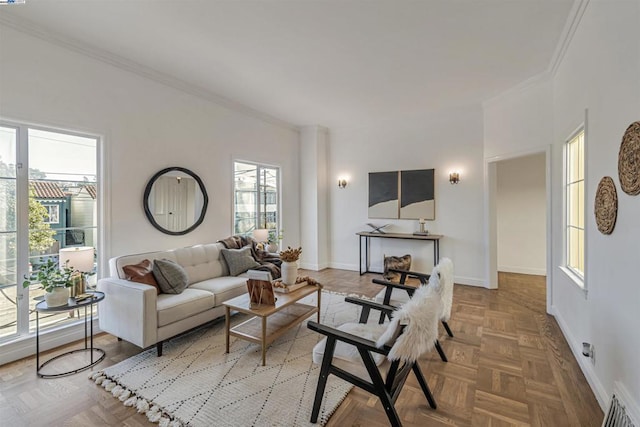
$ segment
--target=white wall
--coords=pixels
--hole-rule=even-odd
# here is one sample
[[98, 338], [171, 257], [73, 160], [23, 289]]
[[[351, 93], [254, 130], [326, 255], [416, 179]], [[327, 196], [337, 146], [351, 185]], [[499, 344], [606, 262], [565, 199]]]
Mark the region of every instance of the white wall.
[[[639, 260], [640, 222], [640, 197], [627, 196], [620, 189], [617, 174], [617, 157], [622, 135], [629, 123], [640, 119], [640, 39], [637, 33], [637, 24], [640, 20], [640, 0], [590, 2], [558, 68], [550, 82], [542, 81], [526, 90], [516, 91], [488, 104], [485, 110], [485, 157], [496, 157], [535, 148], [535, 139], [525, 137], [532, 130], [543, 137], [552, 129], [549, 139], [539, 138], [541, 146], [552, 142], [552, 262], [552, 309], [574, 353], [602, 406], [606, 405], [615, 381], [621, 381], [636, 400], [636, 406], [640, 403], [640, 365], [637, 358], [640, 345], [640, 316], [636, 313], [640, 297], [637, 270]], [[586, 152], [586, 276], [588, 293], [583, 292], [559, 267], [563, 262], [563, 217], [562, 164], [564, 140], [585, 120], [585, 109], [588, 109]], [[619, 200], [617, 225], [612, 235], [604, 236], [597, 231], [593, 215], [593, 202], [598, 181], [605, 175], [613, 177], [617, 187]], [[594, 366], [580, 354], [582, 340], [595, 344], [596, 361]], [[518, 134], [526, 135], [521, 141], [510, 136]]]
[[[331, 267], [358, 271], [358, 239], [355, 232], [368, 230], [367, 222], [378, 224], [390, 223], [389, 231], [410, 233], [419, 229], [418, 220], [368, 219], [368, 173], [372, 172], [435, 168], [436, 221], [427, 221], [426, 227], [431, 233], [445, 235], [440, 245], [440, 255], [451, 257], [455, 265], [456, 282], [484, 286], [483, 243], [482, 235], [483, 223], [483, 177], [482, 140], [483, 132], [481, 107], [457, 108], [426, 117], [409, 117], [403, 121], [383, 122], [375, 126], [357, 129], [332, 131], [329, 152], [329, 181], [333, 182], [343, 175], [349, 177], [349, 185], [342, 190], [330, 185]], [[413, 268], [419, 271], [430, 271], [433, 265], [432, 244], [404, 240], [372, 239], [372, 270], [381, 271], [383, 255], [403, 255], [410, 252], [414, 258]], [[448, 183], [448, 172], [455, 169], [461, 170], [461, 181], [457, 186]]]
[[[99, 255], [107, 257], [128, 253], [162, 249], [215, 241], [232, 233], [232, 159], [242, 159], [282, 166], [283, 226], [286, 231], [285, 242], [299, 242], [299, 136], [296, 130], [266, 122], [251, 115], [224, 107], [28, 35], [0, 26], [0, 117], [49, 126], [54, 126], [103, 135], [107, 165], [105, 179], [111, 202], [109, 212], [111, 224], [107, 231], [107, 252]], [[194, 231], [184, 236], [168, 236], [154, 229], [144, 215], [142, 200], [145, 185], [154, 173], [167, 166], [181, 166], [192, 170], [203, 179], [210, 201], [204, 222]]]
[[497, 162], [497, 207], [497, 233], [498, 271], [528, 274], [546, 275], [546, 185], [545, 181], [546, 167], [545, 153], [541, 153]]

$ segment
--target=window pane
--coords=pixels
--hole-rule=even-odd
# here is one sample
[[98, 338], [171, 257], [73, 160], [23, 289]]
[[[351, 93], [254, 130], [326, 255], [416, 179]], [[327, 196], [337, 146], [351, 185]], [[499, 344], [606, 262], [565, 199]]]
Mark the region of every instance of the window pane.
[[577, 234], [578, 236], [578, 260], [576, 268], [581, 275], [584, 276], [584, 230], [578, 230]]
[[17, 130], [13, 128], [0, 127], [0, 339], [9, 335], [17, 334], [17, 290], [16, 285], [17, 281], [16, 242], [16, 190], [15, 171], [17, 140]]
[[568, 239], [569, 239], [568, 244], [568, 266], [576, 269], [579, 264], [579, 252], [578, 229], [572, 227], [569, 228]]
[[235, 188], [234, 195], [234, 233], [247, 235], [259, 228], [266, 228], [274, 230], [273, 235], [277, 235], [279, 198], [278, 193], [279, 169], [265, 166], [238, 162], [234, 162], [234, 184]]
[[16, 233], [0, 233], [0, 339], [9, 335], [17, 334], [17, 304], [16, 285], [17, 279], [16, 256]]
[[576, 141], [577, 147], [578, 157], [576, 162], [577, 162], [578, 175], [577, 179], [584, 180], [584, 132], [581, 132], [578, 136]]
[[[57, 262], [60, 249], [67, 247], [90, 246], [95, 248], [97, 244], [97, 200], [98, 196], [97, 169], [97, 139], [61, 133], [29, 129], [28, 137], [29, 151], [29, 258], [32, 270], [37, 271], [40, 265], [50, 259]], [[78, 320], [78, 313], [71, 311], [62, 313], [49, 313], [40, 316], [41, 328], [60, 325], [65, 322]], [[32, 311], [37, 301], [32, 298], [44, 293], [35, 283], [30, 289], [31, 296], [29, 306]], [[30, 313], [30, 331], [35, 329], [35, 315]]]
[[578, 214], [577, 217], [577, 221], [576, 225], [580, 228], [584, 229], [584, 181], [580, 181], [575, 185], [577, 194], [576, 201], [574, 207]]
[[10, 177], [15, 178], [16, 148], [17, 134], [17, 130], [13, 128], [0, 127], [0, 177]]
[[579, 219], [578, 206], [578, 199], [577, 183], [567, 185], [567, 192], [568, 224], [566, 225], [574, 226], [578, 226]]
[[584, 224], [585, 220], [584, 203], [584, 131], [582, 131], [567, 143], [566, 184], [567, 251], [566, 257], [568, 266], [578, 274], [584, 277]]
[[576, 161], [577, 160], [576, 151], [577, 145], [572, 141], [567, 144], [567, 183], [569, 184], [576, 181], [578, 178], [577, 164]]

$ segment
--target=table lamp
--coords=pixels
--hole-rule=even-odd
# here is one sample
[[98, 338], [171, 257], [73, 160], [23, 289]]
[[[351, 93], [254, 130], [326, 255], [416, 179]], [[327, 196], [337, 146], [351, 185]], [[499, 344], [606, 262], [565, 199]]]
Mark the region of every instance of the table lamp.
[[68, 247], [59, 250], [59, 262], [60, 268], [68, 267], [80, 273], [80, 278], [72, 289], [72, 296], [83, 294], [86, 288], [86, 274], [93, 271], [94, 263], [94, 247], [84, 246], [86, 247]]
[[264, 243], [268, 241], [269, 235], [269, 230], [267, 229], [255, 229], [253, 232], [253, 238], [259, 243]]

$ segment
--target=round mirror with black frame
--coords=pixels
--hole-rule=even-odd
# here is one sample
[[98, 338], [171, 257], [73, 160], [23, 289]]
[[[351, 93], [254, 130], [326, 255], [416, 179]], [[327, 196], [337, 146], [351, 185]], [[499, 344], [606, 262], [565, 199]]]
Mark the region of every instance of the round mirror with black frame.
[[208, 204], [208, 195], [200, 177], [188, 169], [180, 167], [170, 167], [157, 172], [148, 182], [145, 189], [143, 199], [145, 214], [153, 226], [162, 232], [171, 235], [183, 235], [192, 231], [203, 222]]

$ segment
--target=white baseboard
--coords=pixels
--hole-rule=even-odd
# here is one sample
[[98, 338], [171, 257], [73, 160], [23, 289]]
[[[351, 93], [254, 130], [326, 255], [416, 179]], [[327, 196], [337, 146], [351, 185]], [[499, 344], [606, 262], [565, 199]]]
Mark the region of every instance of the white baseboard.
[[[66, 326], [40, 334], [40, 352], [55, 348], [79, 340], [84, 339], [84, 323], [80, 322], [75, 324]], [[36, 339], [34, 335], [10, 343], [4, 344], [0, 353], [0, 366], [23, 358], [35, 355], [36, 351]], [[93, 325], [94, 336], [101, 332], [98, 325], [98, 320], [94, 318], [94, 327]]]
[[329, 268], [329, 263], [311, 264], [313, 263], [300, 262], [299, 264], [299, 268], [309, 270], [315, 271], [319, 271], [324, 269]]
[[328, 268], [353, 271], [359, 271], [359, 266], [355, 264], [348, 264], [340, 263], [330, 262], [328, 266]]
[[570, 348], [589, 384], [602, 410], [606, 412], [608, 408], [610, 397], [598, 377], [590, 358], [586, 357], [582, 354], [582, 342], [575, 339], [566, 322], [555, 306], [551, 306], [551, 313], [556, 319], [564, 336], [568, 343]]
[[537, 275], [544, 276], [547, 274], [546, 269], [542, 268], [518, 267], [520, 266], [498, 266], [497, 270], [500, 272], [515, 273], [520, 274]]
[[459, 284], [470, 286], [481, 287], [487, 288], [486, 281], [487, 280], [477, 278], [473, 278], [460, 276], [454, 276], [454, 283]]

